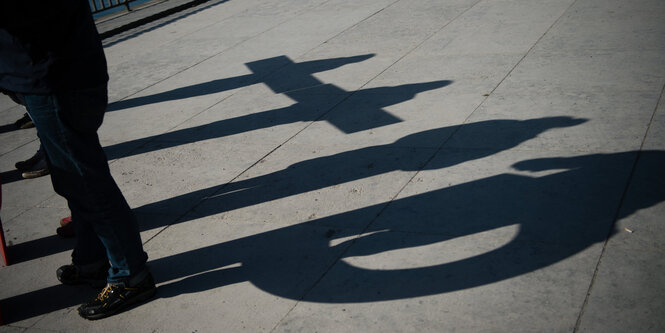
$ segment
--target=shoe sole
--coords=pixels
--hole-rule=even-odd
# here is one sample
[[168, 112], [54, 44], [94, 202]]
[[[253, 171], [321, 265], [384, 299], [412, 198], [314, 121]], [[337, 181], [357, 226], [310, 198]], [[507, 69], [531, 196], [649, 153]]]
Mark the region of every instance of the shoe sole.
[[24, 172], [22, 173], [22, 177], [25, 179], [31, 179], [41, 177], [49, 174], [49, 170], [47, 169], [43, 169], [41, 170], [32, 171]]
[[25, 123], [20, 125], [19, 128], [22, 129], [26, 129], [35, 127], [34, 123], [31, 121]]
[[157, 288], [155, 287], [142, 293], [133, 298], [134, 299], [129, 300], [123, 305], [113, 311], [109, 312], [95, 314], [88, 316], [83, 315], [77, 308], [77, 311], [81, 317], [90, 320], [96, 320], [105, 318], [116, 314], [120, 312], [125, 311], [138, 305], [142, 302], [147, 300], [151, 298], [156, 294]]

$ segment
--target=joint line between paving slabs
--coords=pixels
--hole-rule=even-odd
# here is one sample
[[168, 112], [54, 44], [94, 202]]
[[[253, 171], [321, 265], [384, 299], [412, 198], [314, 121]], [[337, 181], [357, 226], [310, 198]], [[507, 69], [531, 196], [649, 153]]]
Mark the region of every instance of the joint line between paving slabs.
[[580, 326], [594, 286], [599, 272], [600, 267], [604, 258], [611, 235], [618, 221], [621, 210], [623, 205], [636, 170], [648, 135], [654, 120], [656, 114], [663, 101], [663, 97], [665, 93], [665, 86], [664, 84], [653, 112], [648, 126], [641, 143], [640, 148], [635, 159], [629, 176], [625, 186], [616, 212], [612, 223], [609, 229], [606, 237], [598, 260], [583, 303], [575, 325], [574, 332], [579, 332]]
[[556, 26], [559, 22], [565, 15], [569, 11], [571, 7], [577, 3], [577, 0], [574, 0], [563, 12], [554, 22], [536, 41], [523, 56], [508, 73], [495, 87], [488, 95], [488, 96], [492, 94], [512, 73], [532, 51], [538, 43], [542, 40], [544, 36], [548, 34], [554, 26]]
[[[241, 172], [226, 183], [218, 186], [218, 189], [214, 190], [209, 196], [213, 196], [220, 192], [228, 185], [233, 182], [270, 155], [275, 151], [281, 147], [285, 143], [282, 143], [263, 156], [246, 168]], [[205, 196], [202, 198], [189, 209], [176, 218], [173, 223], [169, 224], [164, 227], [158, 232], [143, 243], [145, 245], [150, 241], [155, 238], [167, 229], [174, 224], [178, 224], [184, 218], [193, 211], [200, 205], [204, 202]]]

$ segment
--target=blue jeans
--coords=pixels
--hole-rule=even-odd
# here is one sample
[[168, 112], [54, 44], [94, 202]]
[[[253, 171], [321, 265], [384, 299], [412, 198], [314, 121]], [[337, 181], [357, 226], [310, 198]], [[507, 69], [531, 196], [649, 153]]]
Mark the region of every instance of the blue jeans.
[[97, 132], [102, 123], [107, 104], [107, 91], [105, 85], [98, 88], [77, 91], [59, 92], [48, 95], [23, 95], [29, 113], [35, 124], [41, 142], [46, 152], [53, 186], [56, 192], [66, 198], [71, 212], [77, 237], [76, 245], [72, 254], [72, 262], [77, 266], [91, 265], [108, 260], [111, 265], [108, 278], [109, 282], [128, 282], [130, 278], [144, 273], [147, 256], [143, 249], [137, 222], [129, 206], [110, 173], [106, 156], [100, 144]]

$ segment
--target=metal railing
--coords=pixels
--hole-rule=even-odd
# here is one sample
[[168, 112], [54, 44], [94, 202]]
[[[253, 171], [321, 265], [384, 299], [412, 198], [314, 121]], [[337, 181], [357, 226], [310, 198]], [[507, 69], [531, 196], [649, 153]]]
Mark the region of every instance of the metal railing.
[[89, 0], [90, 7], [93, 14], [116, 7], [125, 6], [127, 10], [130, 10], [129, 3], [136, 0]]

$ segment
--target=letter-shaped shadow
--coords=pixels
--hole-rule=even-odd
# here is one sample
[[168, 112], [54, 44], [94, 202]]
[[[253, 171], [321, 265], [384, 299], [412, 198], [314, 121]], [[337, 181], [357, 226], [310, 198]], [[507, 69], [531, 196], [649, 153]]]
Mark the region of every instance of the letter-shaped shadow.
[[[210, 139], [217, 138], [290, 123], [305, 121], [315, 121], [320, 119], [349, 97], [351, 93], [339, 92], [337, 86], [326, 84], [307, 89], [290, 92], [288, 97], [296, 97], [298, 102], [290, 106], [282, 108], [250, 114], [234, 118], [222, 120], [207, 124], [178, 130], [137, 140], [125, 142], [105, 147], [109, 159], [125, 157]], [[347, 133], [351, 133], [359, 131], [393, 124], [402, 121], [381, 109], [381, 108], [410, 100], [418, 93], [443, 87], [449, 85], [451, 81], [443, 80], [430, 82], [404, 85], [392, 87], [373, 88], [357, 91], [354, 95], [354, 100], [373, 107], [360, 109], [357, 113], [347, 114], [335, 121], [340, 129]], [[145, 145], [135, 148], [138, 143], [155, 140], [160, 142], [156, 145]], [[322, 101], [323, 96], [328, 96], [326, 102]]]
[[[551, 170], [555, 173], [535, 177], [508, 173], [497, 175], [396, 200], [388, 204], [375, 205], [150, 261], [156, 278], [162, 283], [158, 297], [170, 297], [185, 293], [199, 292], [247, 280], [264, 291], [283, 297], [314, 302], [367, 302], [408, 298], [456, 291], [501, 281], [544, 268], [574, 255], [612, 235], [615, 217], [621, 219], [665, 200], [665, 179], [661, 171], [665, 168], [665, 151], [631, 151], [621, 153], [527, 160], [514, 165], [515, 169], [536, 171]], [[438, 243], [486, 232], [499, 228], [514, 225], [519, 226], [517, 235], [505, 245], [477, 244], [490, 250], [446, 263], [446, 253], [440, 253], [443, 262], [420, 267], [385, 269], [370, 269], [349, 263], [349, 258]], [[73, 298], [70, 287], [59, 285], [1, 300], [6, 324], [80, 303], [83, 298]], [[638, 163], [626, 199], [622, 202], [622, 195], [636, 159]], [[463, 161], [455, 153], [436, 156], [442, 160]], [[360, 233], [356, 226], [365, 224], [367, 233]], [[347, 237], [355, 237], [353, 241], [342, 241]]]
[[[218, 138], [264, 128], [302, 121], [316, 121], [321, 119], [342, 102], [353, 96], [355, 104], [344, 106], [353, 107], [354, 111], [343, 110], [343, 115], [326, 120], [347, 134], [397, 123], [402, 121], [381, 108], [400, 103], [411, 99], [418, 93], [443, 87], [449, 85], [452, 81], [444, 80], [388, 87], [365, 89], [353, 92], [344, 90], [334, 85], [321, 82], [311, 74], [334, 69], [348, 64], [363, 61], [374, 56], [370, 55], [329, 59], [295, 63], [285, 56], [265, 59], [245, 64], [254, 73], [246, 75], [207, 82], [144, 97], [138, 97], [113, 103], [108, 107], [110, 111], [149, 104], [205, 95], [238, 88], [257, 83], [263, 83], [277, 94], [283, 94], [294, 100], [294, 104], [287, 107], [221, 120], [211, 123], [117, 144], [105, 147], [106, 155], [111, 159], [119, 158], [214, 138]], [[156, 140], [159, 144], [145, 144]]]
[[[186, 276], [190, 277], [160, 287], [160, 296], [167, 297], [189, 292], [197, 292], [247, 280], [267, 292], [286, 298], [316, 302], [365, 302], [400, 299], [457, 291], [500, 281], [538, 270], [570, 257], [596, 243], [604, 241], [612, 232], [611, 228], [635, 159], [639, 153], [641, 174], [648, 176], [637, 181], [637, 198], [623, 203], [618, 218], [625, 218], [640, 209], [652, 206], [665, 200], [662, 171], [665, 166], [665, 151], [630, 152], [562, 158], [530, 160], [515, 164], [516, 168], [526, 170], [556, 170], [560, 172], [539, 177], [510, 174], [502, 174], [393, 201], [387, 207], [383, 204], [360, 209], [159, 259], [151, 262], [159, 281], [170, 281]], [[517, 235], [506, 244], [466, 258], [422, 267], [398, 269], [369, 269], [349, 264], [344, 258], [439, 243], [512, 225], [519, 226]], [[329, 245], [336, 238], [358, 236], [357, 222], [373, 220], [366, 234], [334, 246]], [[242, 265], [232, 268], [220, 268], [238, 263]]]

